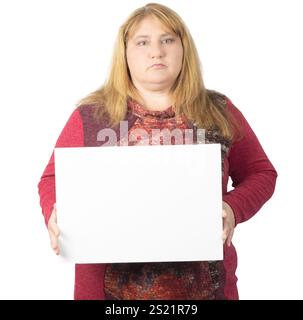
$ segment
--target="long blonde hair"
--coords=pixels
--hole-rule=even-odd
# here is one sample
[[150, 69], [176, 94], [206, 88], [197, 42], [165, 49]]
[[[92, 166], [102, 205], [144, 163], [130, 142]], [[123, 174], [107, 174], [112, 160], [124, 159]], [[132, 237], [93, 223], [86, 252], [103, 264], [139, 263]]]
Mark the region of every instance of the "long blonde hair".
[[115, 126], [125, 118], [127, 110], [127, 100], [129, 97], [135, 100], [138, 98], [138, 93], [131, 80], [126, 58], [126, 45], [129, 38], [133, 33], [140, 22], [147, 16], [152, 16], [156, 18], [170, 31], [180, 37], [183, 47], [183, 58], [181, 71], [170, 91], [174, 102], [173, 108], [177, 116], [183, 114], [200, 128], [209, 129], [215, 127], [220, 133], [224, 137], [232, 140], [234, 135], [232, 118], [227, 114], [225, 109], [216, 104], [214, 92], [205, 88], [202, 77], [202, 68], [196, 47], [191, 35], [185, 24], [179, 15], [171, 9], [163, 5], [155, 3], [150, 3], [135, 10], [120, 27], [115, 43], [109, 75], [104, 84], [98, 89], [79, 101], [78, 105], [89, 104], [96, 104], [95, 115], [96, 120], [101, 120], [106, 113], [111, 126]]

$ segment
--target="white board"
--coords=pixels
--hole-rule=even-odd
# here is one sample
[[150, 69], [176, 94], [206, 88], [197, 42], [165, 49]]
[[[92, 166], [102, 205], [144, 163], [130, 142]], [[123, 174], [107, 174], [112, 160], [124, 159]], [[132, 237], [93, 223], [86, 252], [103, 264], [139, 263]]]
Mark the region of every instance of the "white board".
[[61, 233], [59, 240], [62, 258], [67, 261], [78, 263], [100, 263], [186, 261], [223, 260], [222, 225], [221, 159], [220, 144], [204, 144], [184, 145], [172, 145], [64, 148], [55, 148], [56, 188], [56, 196], [58, 223]]

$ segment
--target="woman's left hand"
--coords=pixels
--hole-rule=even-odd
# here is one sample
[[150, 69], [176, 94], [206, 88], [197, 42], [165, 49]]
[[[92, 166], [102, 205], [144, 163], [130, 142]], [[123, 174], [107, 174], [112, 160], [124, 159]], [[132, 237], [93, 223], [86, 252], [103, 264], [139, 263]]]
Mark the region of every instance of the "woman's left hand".
[[226, 241], [227, 243], [227, 245], [230, 246], [234, 231], [235, 225], [235, 219], [234, 214], [232, 209], [227, 203], [223, 201], [222, 215], [223, 219], [223, 232], [222, 237], [223, 243], [224, 245]]

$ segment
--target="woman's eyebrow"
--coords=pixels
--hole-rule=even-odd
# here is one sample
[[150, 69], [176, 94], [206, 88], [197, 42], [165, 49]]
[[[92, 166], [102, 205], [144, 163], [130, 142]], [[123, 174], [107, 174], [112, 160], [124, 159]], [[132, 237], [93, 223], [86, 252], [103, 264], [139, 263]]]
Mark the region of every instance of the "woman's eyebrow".
[[[148, 35], [139, 35], [135, 37], [134, 40], [138, 39], [139, 38], [150, 38], [150, 36]], [[173, 34], [171, 33], [163, 33], [165, 34], [161, 34], [160, 37], [169, 36], [173, 36]]]

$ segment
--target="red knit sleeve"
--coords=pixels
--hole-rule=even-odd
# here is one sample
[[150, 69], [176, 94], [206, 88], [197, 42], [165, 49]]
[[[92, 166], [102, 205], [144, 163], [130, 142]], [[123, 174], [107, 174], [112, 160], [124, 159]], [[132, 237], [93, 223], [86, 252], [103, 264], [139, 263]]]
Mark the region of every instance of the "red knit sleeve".
[[[44, 218], [46, 226], [48, 225], [48, 221], [50, 216], [52, 212], [53, 206], [56, 201], [55, 176], [55, 166], [54, 151], [53, 151], [49, 161], [40, 179], [38, 186], [38, 190], [40, 198], [40, 204]], [[60, 135], [56, 142], [55, 147], [80, 147], [84, 146], [83, 124], [80, 112], [77, 107], [73, 112], [67, 122]]]
[[233, 104], [228, 98], [227, 105], [228, 110], [238, 122], [243, 130], [243, 136], [241, 140], [234, 142], [228, 155], [229, 167], [229, 175], [232, 180], [232, 186], [235, 188], [223, 195], [223, 201], [227, 202], [231, 207], [235, 215], [236, 224], [246, 221], [254, 215], [273, 194], [275, 187], [277, 176], [277, 172], [268, 158], [255, 134], [243, 115]]

